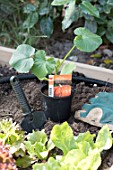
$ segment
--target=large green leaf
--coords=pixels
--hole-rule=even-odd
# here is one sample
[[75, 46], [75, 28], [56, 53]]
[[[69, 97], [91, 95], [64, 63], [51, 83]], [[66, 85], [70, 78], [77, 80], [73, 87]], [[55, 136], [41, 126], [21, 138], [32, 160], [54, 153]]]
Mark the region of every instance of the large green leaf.
[[99, 149], [101, 151], [110, 149], [112, 145], [112, 138], [111, 134], [107, 125], [104, 125], [106, 126], [102, 126], [104, 127], [100, 130], [96, 139], [95, 147]]
[[106, 31], [106, 36], [109, 41], [113, 43], [113, 28], [108, 28]]
[[102, 27], [104, 26], [99, 26], [101, 27], [98, 27], [97, 31], [98, 35], [103, 36], [106, 32], [106, 28]]
[[25, 73], [29, 72], [32, 67], [34, 63], [32, 56], [34, 55], [35, 49], [32, 47], [26, 44], [21, 44], [23, 45], [19, 45], [16, 50], [13, 54], [9, 62], [9, 64], [19, 72], [21, 73]]
[[[52, 3], [52, 5], [58, 6], [67, 4], [71, 1], [69, 0], [54, 0]], [[76, 0], [72, 0], [74, 1]]]
[[49, 13], [49, 9], [48, 2], [47, 0], [43, 0], [45, 1], [40, 3], [39, 11], [39, 15], [44, 15]]
[[102, 6], [106, 5], [107, 1], [108, 0], [98, 0], [99, 2]]
[[53, 32], [53, 26], [54, 28], [53, 21], [50, 17], [43, 17], [40, 22], [40, 27], [43, 34], [48, 36], [49, 38], [50, 36]]
[[101, 37], [91, 32], [87, 29], [85, 28], [80, 27], [76, 29], [75, 28], [74, 32], [77, 36], [75, 37], [74, 42], [74, 43], [76, 47], [77, 48], [82, 51], [87, 52], [91, 52], [97, 49], [99, 46], [100, 45], [102, 44], [102, 40]]
[[39, 15], [45, 15], [49, 13], [49, 8], [47, 7], [43, 8], [40, 8], [39, 13]]
[[81, 10], [86, 14], [93, 15], [91, 16], [99, 17], [99, 12], [96, 8], [96, 7], [93, 6], [89, 1], [83, 0], [81, 4], [80, 5]]
[[72, 74], [72, 73], [75, 69], [76, 68], [76, 64], [74, 63], [70, 63], [72, 62], [65, 64], [62, 69], [60, 73], [61, 74]]
[[36, 6], [34, 6], [34, 5], [30, 3], [31, 4], [26, 4], [24, 7], [24, 13], [30, 13], [34, 11], [36, 11]]
[[52, 130], [51, 135], [50, 137], [52, 141], [55, 145], [56, 146], [63, 151], [64, 155], [66, 155], [70, 150], [75, 148], [75, 141], [72, 129], [71, 128], [68, 124], [67, 122], [62, 123], [64, 124], [59, 125], [55, 125]]
[[75, 7], [75, 1], [70, 1], [69, 5], [68, 6], [65, 11], [65, 16], [62, 23], [62, 29], [64, 30], [68, 28], [72, 23], [78, 20], [79, 14], [78, 8]]
[[30, 13], [28, 17], [24, 22], [23, 24], [23, 28], [32, 28], [38, 21], [38, 19], [39, 17], [37, 12], [32, 12], [34, 13]]
[[109, 0], [106, 2], [110, 5], [113, 5], [113, 0]]
[[94, 20], [86, 19], [85, 22], [85, 26], [84, 24], [85, 28], [86, 28], [90, 30], [91, 32], [96, 33], [97, 31], [97, 22], [93, 19]]
[[34, 62], [34, 66], [33, 64], [32, 70], [33, 74], [34, 74], [40, 79], [44, 79], [47, 74], [51, 74], [54, 70], [56, 65], [55, 59], [53, 58], [48, 58], [47, 60], [45, 51], [41, 50], [38, 50], [35, 55]]
[[104, 7], [103, 5], [103, 10], [105, 14], [110, 14], [112, 8], [113, 7], [108, 4], [107, 3]]

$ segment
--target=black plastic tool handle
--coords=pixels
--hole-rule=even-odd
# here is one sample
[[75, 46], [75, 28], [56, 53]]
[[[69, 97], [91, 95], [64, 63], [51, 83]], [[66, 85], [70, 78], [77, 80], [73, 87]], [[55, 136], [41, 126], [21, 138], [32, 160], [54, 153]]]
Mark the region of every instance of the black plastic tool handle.
[[29, 114], [31, 114], [31, 109], [29, 105], [23, 90], [20, 83], [18, 78], [16, 77], [18, 76], [13, 76], [10, 78], [10, 82], [15, 93], [21, 107], [24, 115], [25, 116]]

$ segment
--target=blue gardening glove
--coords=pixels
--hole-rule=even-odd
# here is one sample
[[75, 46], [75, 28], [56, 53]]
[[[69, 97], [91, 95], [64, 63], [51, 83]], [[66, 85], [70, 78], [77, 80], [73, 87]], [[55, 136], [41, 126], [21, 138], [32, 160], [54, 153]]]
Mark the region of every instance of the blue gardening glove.
[[75, 119], [78, 119], [82, 121], [98, 127], [101, 127], [106, 124], [108, 125], [109, 129], [113, 131], [113, 93], [101, 92], [99, 93], [95, 96], [96, 97], [90, 99], [88, 104], [84, 104], [82, 108], [82, 110], [76, 111], [75, 114]]
[[96, 111], [98, 115], [96, 115], [96, 119], [98, 119], [99, 115], [100, 114], [101, 114], [100, 116], [100, 120], [98, 120], [99, 123], [106, 124], [113, 124], [113, 93], [103, 92], [99, 92], [95, 97], [90, 99], [89, 102], [89, 104], [84, 104], [82, 108], [84, 111], [83, 110], [80, 114], [81, 119], [83, 116], [83, 118], [88, 117], [89, 112], [90, 114], [90, 118], [91, 116], [91, 112], [92, 114], [92, 120], [93, 118], [93, 113], [96, 114]]

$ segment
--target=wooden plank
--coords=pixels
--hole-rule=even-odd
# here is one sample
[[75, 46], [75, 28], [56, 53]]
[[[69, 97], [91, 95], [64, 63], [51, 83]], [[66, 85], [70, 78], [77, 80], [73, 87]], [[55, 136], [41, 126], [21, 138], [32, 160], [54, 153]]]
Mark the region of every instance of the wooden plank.
[[9, 60], [10, 60], [11, 56], [14, 51], [14, 49], [9, 48], [0, 46], [0, 63], [4, 65], [5, 64], [9, 65], [8, 64]]
[[[76, 68], [75, 71], [77, 71], [86, 75], [87, 77], [96, 79], [105, 81], [113, 83], [113, 70], [108, 69], [100, 67], [92, 66], [90, 65], [77, 62], [73, 62], [76, 64]], [[14, 49], [3, 47], [0, 46], [0, 63], [3, 64], [8, 64], [9, 61], [13, 52], [14, 52]], [[64, 62], [67, 63], [71, 61], [69, 61]]]
[[76, 62], [77, 70], [76, 68], [77, 71], [82, 73], [91, 78], [92, 78], [105, 81], [113, 83], [113, 70], [108, 69], [100, 67], [92, 66], [87, 64], [77, 63]]

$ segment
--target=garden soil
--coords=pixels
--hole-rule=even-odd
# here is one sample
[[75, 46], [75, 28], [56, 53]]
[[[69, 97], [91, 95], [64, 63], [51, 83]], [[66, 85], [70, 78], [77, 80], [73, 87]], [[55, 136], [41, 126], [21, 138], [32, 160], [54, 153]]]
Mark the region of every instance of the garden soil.
[[[98, 87], [92, 86], [92, 87], [87, 85], [83, 82], [80, 82], [82, 83], [72, 85], [74, 86], [75, 92], [73, 97], [71, 111], [72, 111], [72, 115], [68, 122], [72, 128], [73, 130], [74, 135], [85, 132], [89, 130], [92, 134], [97, 134], [100, 128], [92, 126], [88, 124], [74, 119], [73, 114], [74, 112], [78, 110], [82, 107], [84, 103], [88, 102], [90, 98], [95, 96], [98, 92], [102, 91], [113, 92], [113, 87]], [[4, 83], [6, 84], [0, 84], [0, 120], [2, 119], [11, 118], [15, 121], [20, 124], [23, 118], [23, 114], [21, 109], [14, 92], [12, 89], [11, 85], [8, 83]], [[34, 79], [32, 80], [22, 80], [21, 83], [22, 87], [24, 91], [28, 101], [32, 109], [37, 110], [42, 110], [43, 108], [43, 101], [41, 96], [40, 89], [44, 84], [46, 82], [39, 82], [38, 80]], [[102, 164], [99, 170], [102, 170], [109, 169], [113, 163], [113, 148], [112, 148], [108, 151], [104, 151], [102, 154]], [[6, 65], [5, 67], [0, 66], [0, 78], [17, 74], [13, 69], [9, 69]], [[49, 120], [45, 123], [44, 127], [45, 131], [49, 138], [52, 128], [56, 123], [50, 120]]]

